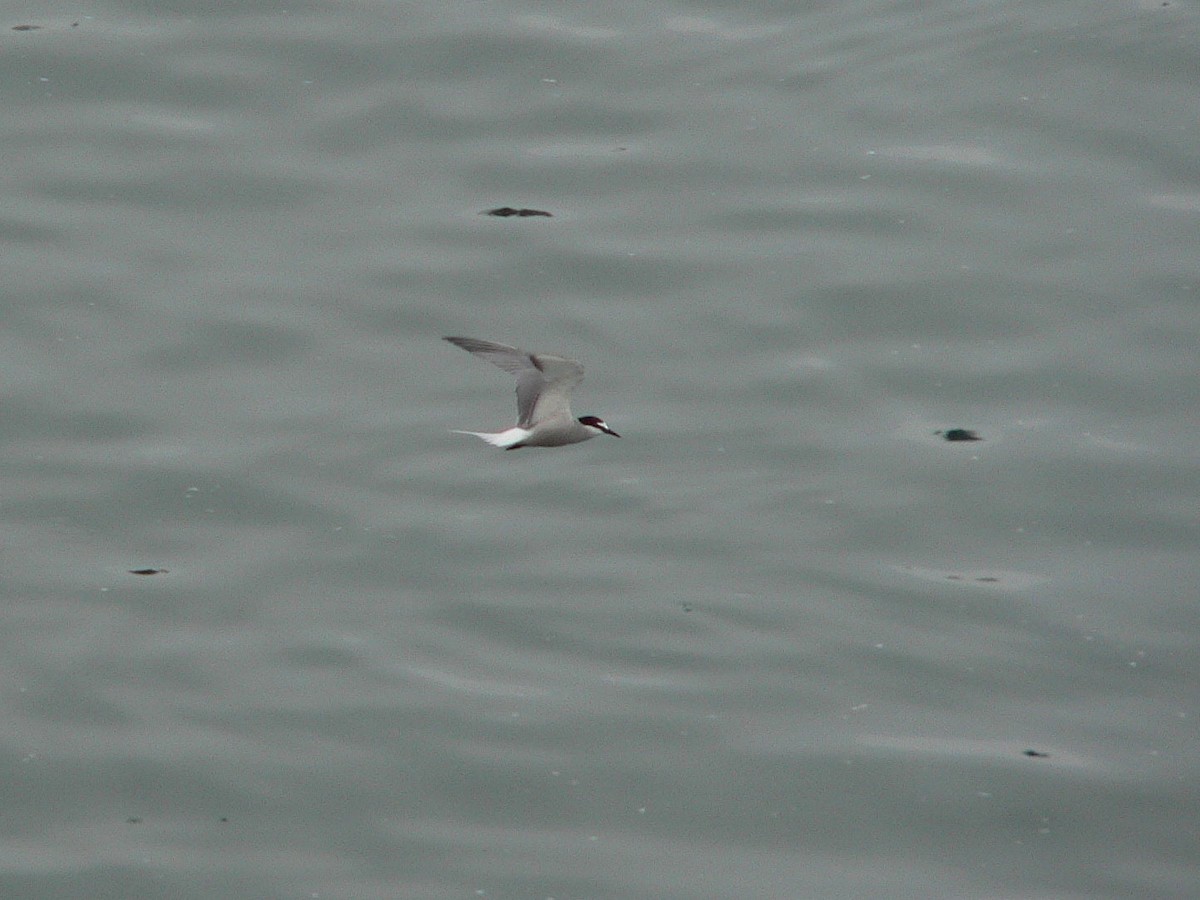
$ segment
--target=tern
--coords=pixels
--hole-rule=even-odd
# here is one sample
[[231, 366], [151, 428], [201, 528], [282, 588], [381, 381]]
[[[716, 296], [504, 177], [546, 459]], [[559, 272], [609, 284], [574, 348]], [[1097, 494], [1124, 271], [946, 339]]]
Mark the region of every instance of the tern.
[[569, 398], [571, 390], [583, 380], [583, 366], [575, 360], [541, 353], [531, 353], [498, 343], [461, 337], [444, 337], [446, 341], [488, 361], [517, 377], [518, 424], [498, 433], [455, 431], [476, 436], [492, 445], [510, 450], [526, 447], [553, 447], [582, 442], [602, 434], [621, 437], [598, 416], [573, 417], [570, 409]]

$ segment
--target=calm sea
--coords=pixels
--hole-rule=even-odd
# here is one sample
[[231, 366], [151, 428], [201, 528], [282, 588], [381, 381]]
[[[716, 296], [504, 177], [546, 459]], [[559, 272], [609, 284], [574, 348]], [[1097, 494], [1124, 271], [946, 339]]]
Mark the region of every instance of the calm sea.
[[[1200, 12], [1193, 2], [552, 3], [493, 0], [200, 4], [195, 0], [10, 5], [0, 26], [0, 250], [0, 895], [11, 898], [657, 900], [833, 898], [1192, 898], [1200, 896], [1200, 166], [1197, 148]], [[604, 416], [623, 438], [506, 454], [450, 429], [499, 430], [516, 421], [511, 377], [440, 340], [451, 333], [578, 357], [588, 368], [574, 411]], [[504, 205], [551, 216], [485, 216]]]

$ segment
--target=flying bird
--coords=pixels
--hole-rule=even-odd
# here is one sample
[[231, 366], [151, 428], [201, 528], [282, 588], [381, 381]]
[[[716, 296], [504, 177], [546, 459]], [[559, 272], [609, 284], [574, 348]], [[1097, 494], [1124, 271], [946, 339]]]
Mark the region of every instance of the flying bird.
[[581, 442], [602, 434], [620, 437], [603, 419], [591, 415], [575, 418], [571, 412], [569, 400], [571, 391], [583, 380], [583, 366], [574, 360], [542, 353], [531, 353], [498, 343], [462, 337], [446, 337], [445, 340], [495, 365], [517, 378], [518, 423], [513, 427], [495, 434], [460, 430], [455, 432], [474, 435], [495, 446], [510, 450], [525, 447], [553, 447]]

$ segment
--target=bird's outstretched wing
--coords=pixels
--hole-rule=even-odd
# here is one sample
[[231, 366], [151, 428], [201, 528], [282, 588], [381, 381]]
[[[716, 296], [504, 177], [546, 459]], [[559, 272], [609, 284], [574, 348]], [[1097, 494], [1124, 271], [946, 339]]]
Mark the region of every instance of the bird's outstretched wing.
[[518, 427], [529, 428], [534, 422], [561, 415], [570, 415], [569, 404], [570, 391], [583, 379], [583, 367], [577, 361], [548, 354], [534, 354], [509, 346], [488, 341], [459, 337], [445, 337], [447, 341], [484, 359], [515, 376], [517, 380]]

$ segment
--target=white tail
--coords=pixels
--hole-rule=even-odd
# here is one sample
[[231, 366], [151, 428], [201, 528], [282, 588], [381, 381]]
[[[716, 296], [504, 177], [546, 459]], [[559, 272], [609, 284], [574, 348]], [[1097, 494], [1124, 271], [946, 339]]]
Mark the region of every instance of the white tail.
[[486, 433], [458, 430], [452, 432], [476, 436], [494, 446], [508, 449], [531, 435], [533, 431], [517, 427], [513, 427], [502, 432], [496, 433]]

